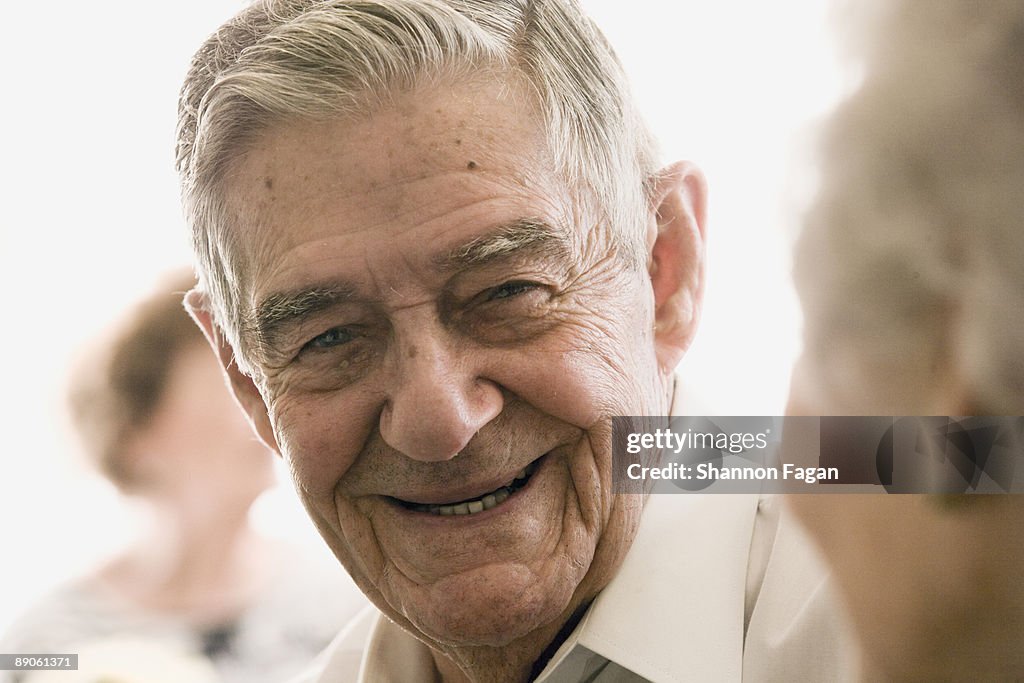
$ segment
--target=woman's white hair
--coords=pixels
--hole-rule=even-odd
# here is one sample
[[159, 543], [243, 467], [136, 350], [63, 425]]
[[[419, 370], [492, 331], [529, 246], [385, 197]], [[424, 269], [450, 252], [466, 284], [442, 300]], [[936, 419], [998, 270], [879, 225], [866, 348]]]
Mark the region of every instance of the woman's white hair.
[[827, 129], [820, 190], [796, 249], [795, 276], [805, 312], [805, 350], [799, 375], [805, 399], [819, 399], [817, 410], [902, 414], [951, 409], [931, 403], [936, 385], [955, 386], [964, 405], [979, 414], [1024, 414], [1024, 5], [1017, 0], [907, 0], [882, 5], [867, 48], [864, 83], [839, 109]]
[[638, 258], [642, 244], [643, 215], [657, 167], [654, 143], [633, 105], [622, 69], [602, 34], [571, 0], [259, 0], [221, 27], [196, 53], [181, 93], [176, 157], [187, 218], [192, 228], [201, 288], [206, 292], [215, 319], [245, 363], [241, 333], [246, 314], [240, 298], [249, 285], [237, 244], [239, 231], [223, 186], [234, 162], [267, 126], [282, 122], [363, 115], [387, 104], [389, 96], [425, 83], [450, 83], [475, 73], [525, 82], [533, 96], [556, 168], [621, 238], [625, 249]]

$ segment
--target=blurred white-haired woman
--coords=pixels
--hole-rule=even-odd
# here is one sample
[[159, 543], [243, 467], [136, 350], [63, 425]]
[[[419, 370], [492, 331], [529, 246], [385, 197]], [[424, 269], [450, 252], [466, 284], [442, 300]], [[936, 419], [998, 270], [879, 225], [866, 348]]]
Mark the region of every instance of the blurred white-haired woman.
[[[1024, 85], [1024, 5], [1015, 0], [904, 0], [879, 5], [861, 36], [866, 59], [863, 83], [829, 121], [824, 149], [821, 186], [796, 248], [795, 276], [805, 315], [804, 351], [793, 378], [790, 413], [820, 415], [1024, 415]], [[792, 496], [790, 500], [832, 564], [855, 623], [864, 654], [864, 680], [1022, 680], [1024, 670], [1024, 496], [964, 496]]]

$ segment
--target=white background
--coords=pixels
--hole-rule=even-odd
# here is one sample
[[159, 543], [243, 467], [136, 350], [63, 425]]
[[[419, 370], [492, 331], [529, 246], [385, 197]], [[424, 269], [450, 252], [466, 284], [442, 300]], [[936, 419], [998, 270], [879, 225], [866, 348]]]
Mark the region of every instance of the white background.
[[[242, 5], [234, 0], [180, 0], [168, 3], [55, 1], [6, 7], [0, 53], [3, 72], [3, 200], [0, 209], [0, 290], [5, 301], [0, 345], [3, 452], [0, 473], [0, 627], [57, 581], [84, 570], [123, 541], [132, 528], [131, 518], [110, 487], [81, 466], [62, 405], [66, 378], [78, 348], [97, 334], [164, 271], [189, 260], [172, 159], [177, 92], [189, 58], [207, 34]], [[680, 371], [697, 412], [725, 414], [777, 414], [782, 410], [790, 366], [798, 351], [799, 315], [788, 281], [788, 245], [799, 221], [799, 210], [811, 186], [809, 128], [834, 103], [848, 78], [837, 68], [826, 0], [768, 3], [757, 0], [584, 0], [621, 55], [668, 160], [687, 157], [703, 167], [711, 184], [709, 285], [702, 331]], [[311, 536], [287, 486], [260, 503], [258, 521], [276, 534]]]

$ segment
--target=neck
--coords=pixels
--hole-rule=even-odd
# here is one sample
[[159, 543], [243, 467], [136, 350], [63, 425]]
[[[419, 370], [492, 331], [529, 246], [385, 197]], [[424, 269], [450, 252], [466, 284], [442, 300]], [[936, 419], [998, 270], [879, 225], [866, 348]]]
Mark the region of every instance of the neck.
[[265, 578], [263, 568], [268, 546], [248, 525], [247, 510], [205, 515], [168, 505], [158, 505], [153, 507], [152, 522], [142, 539], [101, 573], [101, 578], [115, 590], [144, 608], [178, 614], [198, 623], [214, 623], [227, 620], [236, 615]]

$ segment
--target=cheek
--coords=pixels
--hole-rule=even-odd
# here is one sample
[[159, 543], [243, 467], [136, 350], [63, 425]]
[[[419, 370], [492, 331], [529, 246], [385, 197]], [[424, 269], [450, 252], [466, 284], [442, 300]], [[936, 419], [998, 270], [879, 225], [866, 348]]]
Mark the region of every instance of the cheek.
[[646, 414], [656, 409], [659, 404], [654, 393], [657, 374], [652, 344], [646, 343], [642, 331], [631, 327], [631, 320], [611, 321], [591, 319], [565, 330], [549, 353], [532, 353], [521, 361], [520, 368], [530, 368], [524, 379], [528, 377], [535, 387], [536, 407], [586, 429], [613, 415]]
[[270, 413], [274, 431], [283, 455], [307, 503], [319, 504], [332, 502], [337, 485], [352, 465], [375, 429], [379, 406], [365, 397], [354, 396], [349, 392], [333, 392], [295, 397], [283, 396], [274, 402]]
[[612, 415], [628, 413], [627, 407], [634, 403], [629, 397], [637, 395], [635, 388], [623, 380], [604, 354], [597, 353], [592, 348], [574, 348], [560, 345], [554, 350], [531, 349], [520, 353], [503, 353], [482, 375], [540, 412], [578, 428], [588, 430], [605, 421]]

